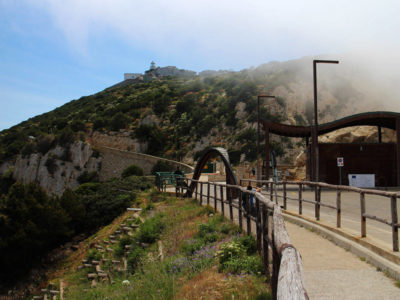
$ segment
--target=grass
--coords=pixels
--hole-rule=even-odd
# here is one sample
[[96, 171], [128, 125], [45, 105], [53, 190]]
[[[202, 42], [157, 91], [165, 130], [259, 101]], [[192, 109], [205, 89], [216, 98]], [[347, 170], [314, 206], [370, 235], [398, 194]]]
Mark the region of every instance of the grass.
[[[114, 245], [115, 250], [111, 259], [121, 260], [126, 257], [129, 270], [123, 272], [111, 269], [111, 262], [103, 264], [102, 268], [110, 274], [111, 282], [99, 282], [93, 287], [87, 278], [87, 273], [95, 271], [91, 268], [78, 270], [74, 268], [65, 274], [62, 279], [68, 284], [65, 290], [65, 299], [232, 299], [270, 299], [269, 288], [265, 277], [259, 271], [260, 258], [254, 253], [254, 238], [240, 236], [238, 227], [220, 215], [215, 213], [211, 207], [200, 207], [196, 202], [189, 199], [178, 199], [161, 194], [158, 198], [153, 191], [151, 197], [143, 193], [143, 203], [152, 204], [151, 209], [142, 214], [144, 221], [133, 236], [125, 236]], [[232, 259], [227, 259], [227, 266], [221, 267], [217, 253], [222, 246], [230, 243], [237, 244], [240, 248], [240, 256]], [[85, 258], [99, 258], [99, 252], [92, 248], [86, 248]], [[88, 239], [91, 243], [108, 237], [104, 235], [105, 228], [96, 235]], [[164, 260], [159, 260], [159, 246], [161, 242]], [[126, 245], [131, 245], [130, 254], [124, 254], [124, 249]], [[113, 234], [117, 227], [113, 225], [113, 230], [107, 229], [107, 234]], [[144, 248], [139, 246], [145, 241], [149, 245]], [[126, 214], [120, 218], [120, 223], [127, 218]], [[150, 202], [151, 198], [156, 199], [156, 203]], [[254, 268], [256, 272], [249, 272]]]

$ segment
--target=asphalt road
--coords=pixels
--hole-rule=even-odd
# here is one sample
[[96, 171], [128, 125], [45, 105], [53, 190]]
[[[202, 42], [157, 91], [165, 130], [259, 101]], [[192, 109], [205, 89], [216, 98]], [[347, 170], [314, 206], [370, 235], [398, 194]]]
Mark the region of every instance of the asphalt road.
[[[341, 209], [342, 213], [341, 220], [341, 227], [346, 230], [357, 236], [361, 236], [361, 223], [360, 194], [353, 192], [341, 192]], [[372, 239], [390, 249], [392, 249], [392, 228], [388, 225], [371, 219], [367, 219], [367, 237]], [[390, 198], [373, 195], [365, 195], [366, 213], [372, 215], [391, 221]], [[336, 227], [336, 210], [325, 207], [321, 207], [320, 216], [321, 221]], [[298, 213], [298, 189], [293, 188], [288, 190], [287, 197], [296, 199], [296, 201], [287, 199], [287, 210]], [[321, 203], [336, 206], [336, 191], [321, 190]], [[315, 206], [310, 203], [303, 202], [303, 215], [310, 218], [315, 218]], [[311, 200], [315, 200], [315, 191], [307, 190], [302, 193], [303, 199]], [[400, 198], [397, 203], [397, 209], [400, 213]], [[283, 204], [283, 199], [278, 196], [278, 203]], [[282, 190], [278, 190], [278, 195], [283, 195]], [[264, 190], [262, 193], [266, 193]]]

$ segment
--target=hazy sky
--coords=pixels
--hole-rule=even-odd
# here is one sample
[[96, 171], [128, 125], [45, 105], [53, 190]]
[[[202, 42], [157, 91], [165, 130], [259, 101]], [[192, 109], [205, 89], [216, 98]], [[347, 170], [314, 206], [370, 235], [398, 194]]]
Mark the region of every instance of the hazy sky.
[[[375, 65], [381, 65], [384, 60], [387, 69], [400, 70], [400, 1], [338, 0], [283, 0], [279, 1], [259, 0], [238, 1], [212, 0], [191, 1], [187, 0], [146, 0], [0, 0], [0, 129], [7, 128], [35, 115], [51, 110], [71, 100], [97, 92], [122, 80], [124, 72], [142, 72], [148, 69], [152, 59], [160, 66], [174, 65], [178, 67], [198, 71], [209, 69], [229, 69], [238, 70], [273, 60], [283, 61], [310, 55], [323, 55], [335, 57], [337, 53], [351, 52], [355, 57], [373, 59]], [[400, 78], [390, 78], [395, 84]]]

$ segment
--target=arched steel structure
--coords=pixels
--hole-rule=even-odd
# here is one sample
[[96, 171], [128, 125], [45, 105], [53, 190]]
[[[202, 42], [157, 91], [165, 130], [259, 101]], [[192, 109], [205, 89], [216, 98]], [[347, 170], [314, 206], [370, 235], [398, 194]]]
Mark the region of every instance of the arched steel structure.
[[[354, 126], [378, 126], [378, 134], [379, 142], [381, 142], [381, 127], [396, 130], [397, 143], [396, 144], [396, 158], [397, 162], [396, 167], [397, 183], [400, 187], [400, 113], [383, 111], [378, 111], [376, 112], [370, 112], [353, 115], [347, 117], [323, 124], [318, 125], [318, 135], [328, 133], [343, 128]], [[311, 138], [312, 130], [312, 126], [295, 126], [273, 122], [265, 119], [261, 119], [260, 122], [262, 125], [265, 132], [265, 143], [266, 145], [265, 160], [269, 162], [269, 134], [271, 133], [283, 136], [292, 137], [305, 137], [307, 141], [310, 136]], [[311, 171], [315, 174], [315, 170]], [[268, 171], [267, 173], [267, 180], [268, 178]]]
[[[354, 126], [374, 126], [392, 129], [393, 130], [397, 129], [396, 121], [400, 118], [400, 113], [381, 111], [383, 112], [370, 112], [353, 115], [327, 123], [318, 125], [318, 135], [328, 133], [343, 128]], [[265, 130], [267, 128], [269, 132], [283, 136], [292, 137], [311, 137], [312, 126], [296, 126], [278, 123], [267, 120], [259, 120]]]
[[[217, 156], [221, 157], [225, 167], [226, 173], [226, 183], [233, 185], [239, 185], [236, 177], [230, 164], [229, 156], [227, 150], [218, 146], [217, 148], [212, 148], [207, 151], [199, 160], [196, 165], [193, 176], [193, 180], [198, 180], [204, 167], [210, 158]], [[197, 183], [192, 181], [192, 182], [188, 189], [188, 193], [191, 197], [191, 195]]]

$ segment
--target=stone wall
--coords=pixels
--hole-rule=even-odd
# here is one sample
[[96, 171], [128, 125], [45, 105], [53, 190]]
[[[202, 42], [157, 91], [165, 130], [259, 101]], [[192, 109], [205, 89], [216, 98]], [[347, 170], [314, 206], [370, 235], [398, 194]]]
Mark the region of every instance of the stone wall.
[[184, 173], [189, 173], [193, 172], [193, 167], [182, 163], [149, 155], [141, 153], [126, 151], [108, 147], [103, 146], [96, 148], [100, 151], [102, 158], [102, 167], [100, 173], [100, 180], [106, 180], [115, 177], [119, 177], [124, 169], [130, 165], [134, 164], [142, 168], [146, 176], [151, 173], [151, 170], [156, 163], [161, 160], [169, 162], [175, 169], [178, 165]]

